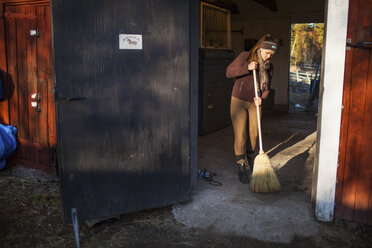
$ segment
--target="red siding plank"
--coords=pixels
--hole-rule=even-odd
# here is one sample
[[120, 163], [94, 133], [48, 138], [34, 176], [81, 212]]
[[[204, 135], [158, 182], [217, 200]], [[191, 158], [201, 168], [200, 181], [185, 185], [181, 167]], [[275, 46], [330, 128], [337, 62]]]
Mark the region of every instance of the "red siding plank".
[[0, 102], [0, 123], [5, 124], [9, 124], [9, 103], [8, 99], [10, 90], [8, 86], [7, 77], [6, 55], [6, 51], [5, 30], [5, 21], [3, 17], [3, 6], [4, 5], [0, 4], [0, 16], [1, 14], [0, 21], [0, 51], [5, 51], [0, 54], [0, 75], [2, 79], [4, 87], [6, 98], [1, 101]]
[[47, 68], [49, 68], [44, 72], [46, 73], [47, 87], [47, 106], [48, 118], [47, 122], [48, 132], [49, 159], [49, 164], [52, 166], [56, 166], [56, 147], [57, 143], [56, 128], [55, 108], [54, 85], [53, 67], [52, 54], [53, 54], [51, 40], [52, 42], [51, 31], [51, 25], [50, 6], [44, 6], [44, 12], [45, 16], [44, 17], [45, 23], [44, 21], [45, 35], [45, 51]]
[[[30, 138], [29, 137], [28, 122], [28, 95], [28, 86], [27, 84], [28, 78], [27, 74], [28, 66], [26, 62], [27, 60], [27, 49], [28, 51], [27, 33], [28, 33], [26, 25], [25, 18], [16, 18], [17, 26], [17, 47], [18, 77], [18, 106], [19, 128], [18, 126], [19, 137], [26, 139]], [[25, 6], [16, 6], [19, 11], [18, 13], [25, 13]]]
[[[345, 208], [342, 204], [342, 200], [343, 192], [345, 169], [346, 165], [345, 162], [348, 132], [349, 120], [350, 112], [350, 108], [349, 101], [350, 103], [351, 82], [352, 60], [354, 49], [352, 49], [346, 52], [345, 65], [344, 90], [343, 88], [343, 106], [341, 122], [340, 138], [339, 159], [338, 171], [337, 176], [336, 195], [335, 216], [344, 216]], [[347, 38], [355, 38], [355, 34], [351, 31], [355, 30], [349, 27], [355, 23], [351, 20], [349, 20], [348, 34]], [[352, 6], [350, 6], [350, 11], [352, 11]], [[350, 215], [350, 220], [352, 217]]]
[[47, 29], [46, 25], [45, 6], [37, 6], [38, 23], [39, 31], [40, 35], [38, 41], [38, 54], [39, 62], [38, 60], [39, 72], [39, 78], [38, 91], [41, 96], [40, 106], [41, 112], [39, 112], [39, 125], [40, 131], [39, 143], [43, 146], [43, 150], [41, 152], [41, 160], [43, 164], [49, 164], [49, 158], [48, 135], [48, 79], [47, 74], [50, 69], [51, 65], [48, 60], [48, 58], [51, 55], [47, 53], [48, 51], [47, 46], [49, 45], [47, 39], [47, 33], [51, 31]]
[[[8, 67], [7, 75], [7, 84], [13, 86], [14, 88], [13, 94], [9, 101], [10, 108], [9, 115], [9, 123], [19, 128], [18, 107], [18, 74], [17, 70], [18, 66], [17, 61], [17, 43], [13, 42], [17, 39], [17, 29], [18, 27], [15, 19], [6, 19], [7, 54], [7, 69]], [[6, 11], [14, 11], [14, 7], [6, 8]]]
[[[32, 98], [32, 94], [37, 94], [37, 85], [38, 81], [37, 74], [37, 37], [30, 35], [30, 30], [36, 30], [36, 19], [30, 19], [26, 21], [26, 32], [25, 37], [27, 44], [27, 57], [26, 59], [27, 69], [25, 72], [27, 75], [27, 80], [25, 83], [25, 87], [27, 84], [27, 88], [28, 96], [27, 94], [28, 121], [28, 129], [29, 133], [28, 138], [31, 142], [38, 142], [39, 133], [38, 126], [39, 126], [38, 119], [38, 115], [37, 108], [31, 106], [32, 102], [36, 102]], [[39, 155], [39, 150], [30, 148], [28, 154], [28, 158], [36, 162], [40, 162]], [[31, 5], [25, 7], [26, 15], [36, 15], [36, 11], [35, 6]]]

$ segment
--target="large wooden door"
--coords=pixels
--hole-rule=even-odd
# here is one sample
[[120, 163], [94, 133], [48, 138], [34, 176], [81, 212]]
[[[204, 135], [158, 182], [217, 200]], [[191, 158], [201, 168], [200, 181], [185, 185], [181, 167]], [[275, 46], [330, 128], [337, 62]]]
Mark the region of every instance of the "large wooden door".
[[[196, 164], [191, 165], [191, 142], [196, 142], [196, 137], [191, 139], [190, 94], [190, 68], [197, 64], [197, 49], [192, 49], [196, 54], [190, 53], [190, 14], [189, 1], [103, 0], [80, 1], [77, 5], [75, 0], [54, 0], [52, 4], [55, 64], [57, 117], [58, 121], [58, 162], [62, 187], [62, 200], [64, 220], [71, 221], [71, 209], [76, 208], [79, 219], [98, 218], [163, 206], [190, 200], [192, 183], [196, 175]], [[198, 15], [195, 11], [193, 18], [198, 19]], [[197, 79], [197, 73], [192, 78]]]
[[346, 55], [345, 68], [342, 121], [341, 126], [340, 149], [338, 175], [337, 179], [335, 217], [357, 222], [372, 224], [372, 158], [371, 154], [372, 146], [372, 1], [368, 0], [357, 0], [349, 2], [349, 13], [348, 32], [347, 36], [349, 45]]
[[5, 28], [6, 60], [8, 79], [8, 85], [12, 85], [14, 89], [9, 100], [9, 124], [16, 126], [18, 129], [18, 147], [13, 157], [13, 162], [19, 164], [43, 169], [50, 173], [56, 173], [56, 145], [55, 112], [52, 57], [50, 15], [50, 7], [48, 2], [43, 2], [39, 1], [34, 3], [6, 3], [2, 6], [4, 10]]

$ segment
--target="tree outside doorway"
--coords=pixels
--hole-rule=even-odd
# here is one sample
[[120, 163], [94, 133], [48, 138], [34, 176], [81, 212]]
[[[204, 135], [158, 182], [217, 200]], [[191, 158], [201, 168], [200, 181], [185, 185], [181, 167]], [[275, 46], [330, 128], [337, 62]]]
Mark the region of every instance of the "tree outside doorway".
[[298, 23], [294, 24], [291, 24], [291, 39], [290, 62], [289, 93], [289, 112], [308, 111], [317, 111], [318, 101], [318, 91], [320, 78], [321, 62], [321, 58], [323, 43], [324, 23]]

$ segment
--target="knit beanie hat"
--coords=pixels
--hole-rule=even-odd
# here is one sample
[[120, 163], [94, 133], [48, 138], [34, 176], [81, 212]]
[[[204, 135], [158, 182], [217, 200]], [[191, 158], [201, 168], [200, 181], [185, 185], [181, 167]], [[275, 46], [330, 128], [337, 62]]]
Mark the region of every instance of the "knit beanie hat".
[[276, 52], [277, 48], [277, 44], [273, 42], [267, 41], [263, 41], [260, 46], [261, 49], [266, 49], [271, 50], [275, 52]]

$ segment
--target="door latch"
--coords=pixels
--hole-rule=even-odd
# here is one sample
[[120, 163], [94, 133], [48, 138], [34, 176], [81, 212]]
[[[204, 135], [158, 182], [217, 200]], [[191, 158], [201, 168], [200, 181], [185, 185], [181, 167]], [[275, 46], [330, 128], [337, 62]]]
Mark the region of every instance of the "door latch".
[[348, 51], [349, 49], [350, 51], [351, 47], [362, 49], [372, 49], [372, 41], [361, 41], [354, 43], [351, 42], [353, 41], [349, 38], [348, 40], [347, 38], [347, 44], [346, 42], [347, 48]]
[[31, 96], [31, 107], [35, 108], [36, 110], [36, 112], [41, 112], [40, 104], [41, 98], [41, 97], [40, 93], [33, 93]]
[[30, 32], [30, 36], [33, 37], [38, 37], [39, 36], [39, 32], [38, 29], [31, 29]]

